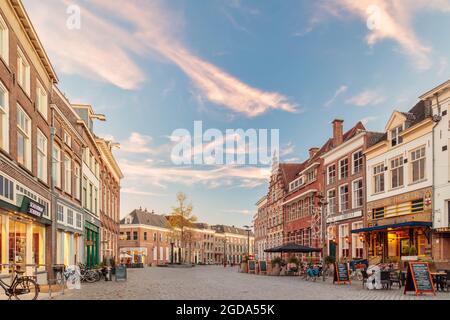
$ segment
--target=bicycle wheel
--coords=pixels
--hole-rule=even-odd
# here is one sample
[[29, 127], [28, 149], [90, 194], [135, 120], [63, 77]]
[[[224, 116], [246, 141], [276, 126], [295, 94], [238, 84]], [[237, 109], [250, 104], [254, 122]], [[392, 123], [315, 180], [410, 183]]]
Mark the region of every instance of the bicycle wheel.
[[18, 279], [17, 281], [12, 288], [13, 296], [16, 300], [36, 300], [39, 294], [39, 286], [34, 280], [27, 278], [21, 278], [23, 279]]
[[97, 272], [90, 270], [88, 271], [86, 271], [85, 278], [86, 282], [91, 283], [95, 283], [93, 282], [99, 281], [99, 276]]

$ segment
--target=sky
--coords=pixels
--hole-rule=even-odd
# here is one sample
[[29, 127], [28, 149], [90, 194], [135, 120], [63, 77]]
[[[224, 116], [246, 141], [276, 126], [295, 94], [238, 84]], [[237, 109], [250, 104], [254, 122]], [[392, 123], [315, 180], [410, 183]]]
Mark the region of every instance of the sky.
[[450, 78], [450, 43], [447, 38], [450, 27], [450, 0], [320, 0], [314, 1], [292, 0], [128, 0], [22, 0], [60, 79], [59, 86], [72, 103], [90, 103], [96, 112], [106, 114], [107, 122], [95, 122], [95, 134], [116, 141], [122, 146], [113, 151], [124, 174], [121, 197], [121, 216], [140, 206], [161, 214], [169, 214], [175, 204], [178, 190], [186, 193], [194, 208], [194, 213], [201, 222], [241, 226], [250, 224], [256, 210], [255, 203], [267, 193], [269, 166], [259, 164], [175, 165], [170, 158], [175, 143], [173, 131], [182, 128], [193, 133], [195, 121], [202, 121], [204, 130], [215, 128], [224, 133], [228, 129], [279, 129], [279, 154], [282, 162], [297, 162], [306, 160], [309, 148], [321, 146], [332, 134], [331, 121], [337, 118], [345, 120], [344, 127], [348, 129], [361, 120], [369, 130], [382, 131], [393, 110], [406, 111], [414, 105], [420, 95]]

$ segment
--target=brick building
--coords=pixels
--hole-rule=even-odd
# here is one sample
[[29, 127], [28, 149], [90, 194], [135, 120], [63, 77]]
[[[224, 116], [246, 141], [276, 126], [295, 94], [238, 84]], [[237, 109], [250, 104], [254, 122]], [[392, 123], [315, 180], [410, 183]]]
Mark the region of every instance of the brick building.
[[352, 234], [352, 230], [361, 228], [365, 225], [366, 191], [365, 159], [364, 153], [368, 146], [381, 137], [384, 133], [368, 132], [360, 121], [347, 132], [343, 133], [343, 120], [334, 120], [333, 125], [333, 136], [330, 150], [323, 155], [325, 175], [324, 180], [324, 194], [327, 200], [326, 215], [326, 244], [327, 254], [338, 259], [360, 259], [366, 256], [363, 239], [356, 234]]
[[112, 153], [113, 143], [97, 137], [96, 142], [101, 152], [100, 173], [100, 216], [102, 232], [101, 233], [101, 260], [110, 259], [117, 259], [119, 256], [118, 245], [118, 241], [120, 230], [120, 180], [124, 177]]
[[51, 222], [52, 218], [50, 180], [50, 122], [49, 99], [53, 83], [57, 83], [57, 77], [21, 2], [10, 0], [0, 2], [0, 156], [0, 260], [2, 264], [27, 264], [50, 265], [52, 261], [52, 237]]
[[266, 260], [268, 254], [263, 250], [268, 249], [267, 238], [268, 217], [267, 216], [267, 196], [264, 196], [256, 203], [257, 211], [254, 217], [253, 222], [255, 238], [255, 258], [261, 260]]

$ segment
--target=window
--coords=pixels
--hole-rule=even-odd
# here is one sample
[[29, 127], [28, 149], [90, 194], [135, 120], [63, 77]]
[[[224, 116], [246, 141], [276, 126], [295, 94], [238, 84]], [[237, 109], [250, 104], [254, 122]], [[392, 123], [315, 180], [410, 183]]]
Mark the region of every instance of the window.
[[339, 176], [341, 180], [347, 178], [348, 176], [348, 160], [347, 158], [339, 161]]
[[394, 146], [395, 146], [402, 143], [402, 138], [400, 135], [403, 130], [403, 129], [402, 125], [391, 130], [391, 145]]
[[52, 171], [53, 183], [55, 187], [60, 188], [61, 188], [61, 152], [60, 148], [56, 145], [54, 145], [52, 155]]
[[308, 170], [305, 175], [306, 175], [306, 180], [309, 182], [314, 181], [316, 178], [316, 170], [314, 169], [310, 169], [312, 170]]
[[63, 206], [58, 204], [57, 207], [57, 221], [60, 222], [64, 222], [64, 208]]
[[127, 238], [125, 239], [130, 240], [131, 240], [131, 232], [128, 231], [126, 232]]
[[7, 65], [9, 65], [9, 33], [8, 26], [0, 14], [0, 56], [6, 64]]
[[[364, 254], [363, 252], [364, 244], [359, 235], [360, 234], [352, 234], [352, 258], [363, 258]], [[352, 230], [357, 230], [363, 228], [363, 223], [361, 222], [354, 222], [356, 223], [352, 223]]]
[[5, 151], [9, 152], [9, 93], [6, 88], [0, 80], [0, 147]]
[[93, 205], [93, 211], [96, 215], [98, 212], [98, 189], [96, 188], [94, 188], [94, 192]]
[[82, 228], [82, 215], [78, 213], [76, 215], [76, 227], [78, 228]]
[[349, 194], [349, 189], [348, 185], [342, 185], [344, 186], [340, 186], [339, 190], [340, 200], [340, 212], [344, 212], [344, 211], [348, 210]]
[[74, 220], [73, 217], [73, 210], [69, 209], [67, 211], [67, 224], [72, 226], [74, 221], [72, 220]]
[[41, 83], [37, 80], [36, 97], [36, 103], [37, 109], [46, 120], [47, 120], [48, 114], [48, 101], [47, 94], [44, 88]]
[[353, 182], [352, 191], [353, 189], [353, 197], [352, 195], [353, 201], [353, 208], [359, 208], [363, 206], [364, 195], [363, 194], [363, 180], [361, 179], [358, 180]]
[[72, 193], [72, 161], [70, 157], [66, 155], [64, 157], [64, 191], [70, 194]]
[[18, 162], [23, 165], [28, 169], [31, 170], [31, 120], [22, 108], [18, 104], [17, 109], [17, 129], [18, 127], [17, 136], [17, 152]]
[[353, 157], [353, 174], [357, 174], [360, 173], [363, 168], [363, 152], [361, 151], [357, 151], [359, 152], [354, 153], [352, 159]]
[[153, 233], [153, 241], [156, 242], [157, 240], [157, 234], [155, 233]]
[[92, 184], [93, 183], [89, 183], [89, 188], [88, 192], [89, 190], [88, 199], [88, 208], [92, 213], [93, 211], [93, 188], [94, 188]]
[[411, 152], [411, 161], [412, 181], [414, 183], [425, 179], [425, 147], [421, 147], [421, 148], [415, 150]]
[[133, 231], [133, 240], [138, 240], [138, 232], [137, 231]]
[[87, 208], [87, 178], [85, 177], [83, 177], [82, 194], [83, 207], [86, 208]]
[[403, 186], [404, 180], [404, 176], [403, 165], [404, 161], [403, 160], [403, 156], [401, 156], [391, 160], [391, 166], [390, 170], [391, 178], [391, 187], [392, 189], [397, 188]]
[[336, 165], [332, 165], [327, 168], [327, 182], [328, 184], [332, 184], [335, 183], [336, 179]]
[[29, 97], [30, 95], [30, 67], [28, 62], [25, 56], [20, 48], [17, 49], [18, 53], [17, 64], [18, 64], [17, 71], [17, 81], [18, 83]]
[[347, 258], [349, 257], [349, 228], [347, 224], [344, 224], [339, 226], [339, 237], [340, 257]]
[[374, 188], [374, 192], [375, 194], [379, 193], [384, 192], [385, 188], [384, 171], [384, 164], [382, 163], [373, 167], [373, 172]]
[[42, 181], [47, 183], [47, 139], [43, 133], [38, 129], [37, 132], [37, 177]]
[[65, 144], [70, 147], [72, 146], [71, 141], [71, 136], [66, 132], [68, 131], [64, 131], [63, 138]]
[[336, 190], [333, 189], [328, 191], [328, 214], [331, 215], [335, 214], [336, 212]]
[[80, 181], [81, 177], [80, 166], [77, 164], [75, 164], [74, 167], [74, 171], [75, 187], [74, 194], [76, 199], [80, 200]]
[[144, 232], [144, 241], [147, 241], [147, 232]]

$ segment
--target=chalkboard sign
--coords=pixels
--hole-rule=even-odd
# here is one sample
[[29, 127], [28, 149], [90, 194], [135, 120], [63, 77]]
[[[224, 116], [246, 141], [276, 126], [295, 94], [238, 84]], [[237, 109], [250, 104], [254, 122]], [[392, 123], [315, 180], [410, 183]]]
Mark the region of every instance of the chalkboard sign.
[[335, 263], [334, 266], [334, 275], [333, 284], [336, 283], [340, 284], [343, 283], [347, 283], [351, 284], [349, 270], [348, 264], [346, 263]]
[[435, 296], [435, 289], [433, 285], [432, 278], [430, 273], [429, 266], [427, 262], [409, 262], [407, 269], [406, 283], [404, 291], [404, 294], [411, 291], [414, 291], [416, 295], [424, 293], [433, 293]]
[[267, 273], [267, 265], [266, 261], [259, 261], [259, 273], [261, 274], [265, 273], [263, 274]]
[[248, 263], [248, 273], [255, 273], [256, 263], [257, 262], [253, 260], [249, 260]]
[[117, 281], [126, 281], [127, 277], [127, 267], [124, 265], [118, 265], [120, 266], [116, 266], [115, 275], [116, 282]]

